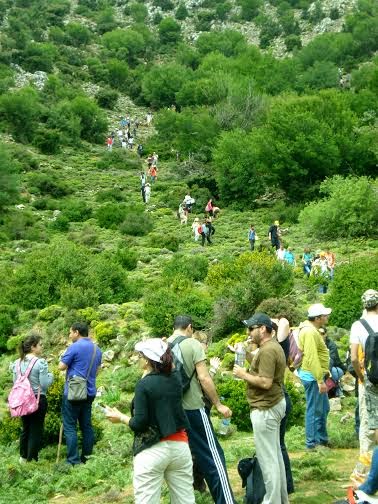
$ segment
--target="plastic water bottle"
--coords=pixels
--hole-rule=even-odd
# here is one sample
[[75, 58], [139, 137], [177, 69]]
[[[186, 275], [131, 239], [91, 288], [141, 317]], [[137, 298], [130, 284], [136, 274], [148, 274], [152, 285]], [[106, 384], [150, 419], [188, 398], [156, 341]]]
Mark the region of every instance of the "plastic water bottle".
[[218, 435], [223, 435], [225, 436], [229, 434], [231, 419], [227, 418], [223, 418], [218, 432], [220, 434]]
[[237, 365], [241, 367], [244, 367], [246, 358], [246, 351], [243, 345], [244, 344], [238, 343], [235, 347], [235, 365]]

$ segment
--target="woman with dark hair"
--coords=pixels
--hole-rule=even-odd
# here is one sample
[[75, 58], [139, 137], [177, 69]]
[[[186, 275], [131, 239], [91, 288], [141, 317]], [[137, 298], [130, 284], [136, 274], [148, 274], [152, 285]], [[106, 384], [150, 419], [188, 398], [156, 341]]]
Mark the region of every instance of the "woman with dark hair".
[[129, 426], [134, 432], [133, 452], [134, 456], [134, 470], [133, 483], [135, 504], [156, 504], [160, 503], [161, 486], [165, 478], [170, 492], [171, 504], [195, 504], [193, 488], [192, 461], [186, 430], [188, 422], [182, 406], [182, 388], [180, 374], [174, 369], [172, 355], [168, 344], [157, 337], [137, 343], [135, 349], [140, 354], [140, 364], [144, 371], [142, 379], [137, 383], [131, 409], [132, 417], [123, 414], [115, 408], [106, 407], [106, 417], [114, 423], [122, 422]]
[[29, 462], [33, 460], [38, 461], [38, 455], [41, 448], [41, 442], [43, 434], [44, 421], [47, 410], [47, 403], [46, 394], [47, 388], [53, 383], [53, 375], [48, 372], [48, 365], [46, 360], [41, 358], [42, 350], [41, 336], [32, 332], [26, 339], [21, 342], [19, 349], [20, 358], [10, 365], [10, 369], [13, 374], [13, 382], [15, 382], [20, 373], [24, 375], [30, 366], [31, 370], [28, 378], [34, 393], [37, 398], [39, 395], [39, 407], [34, 413], [27, 415], [21, 417], [22, 423], [22, 431], [20, 437], [20, 462]]

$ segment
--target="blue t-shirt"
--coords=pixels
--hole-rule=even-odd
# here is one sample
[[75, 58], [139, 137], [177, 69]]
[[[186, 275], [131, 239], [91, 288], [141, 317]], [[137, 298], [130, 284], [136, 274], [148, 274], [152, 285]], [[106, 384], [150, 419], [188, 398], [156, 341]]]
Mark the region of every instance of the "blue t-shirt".
[[249, 230], [249, 240], [255, 240], [256, 233], [255, 230]]
[[[68, 389], [68, 385], [67, 380], [74, 376], [80, 376], [85, 378], [88, 372], [93, 353], [94, 344], [88, 337], [83, 337], [72, 344], [66, 351], [60, 361], [67, 365], [66, 380], [64, 391], [64, 395], [67, 395]], [[102, 353], [98, 347], [97, 348], [96, 353], [88, 379], [87, 384], [88, 392], [88, 396], [93, 397], [96, 395], [96, 377], [97, 369], [101, 363]]]

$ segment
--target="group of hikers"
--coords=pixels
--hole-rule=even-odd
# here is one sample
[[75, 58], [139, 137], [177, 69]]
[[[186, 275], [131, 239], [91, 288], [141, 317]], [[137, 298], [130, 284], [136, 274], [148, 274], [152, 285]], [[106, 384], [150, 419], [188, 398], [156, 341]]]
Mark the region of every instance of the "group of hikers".
[[[138, 118], [132, 120], [129, 115], [125, 115], [120, 119], [118, 129], [110, 132], [106, 139], [107, 150], [112, 151], [114, 145], [116, 145], [116, 138], [119, 147], [123, 149], [128, 149], [133, 150], [134, 146], [134, 142], [137, 137], [139, 127], [143, 124]], [[144, 124], [148, 127], [152, 124], [153, 116], [151, 112], [147, 112]], [[143, 145], [138, 143], [137, 152], [141, 158], [143, 155]]]
[[[232, 418], [232, 412], [219, 398], [212, 377], [220, 367], [220, 359], [212, 359], [209, 371], [206, 362], [207, 340], [203, 333], [194, 332], [191, 316], [179, 315], [174, 319], [172, 335], [166, 338], [152, 338], [140, 341], [135, 346], [143, 376], [136, 385], [130, 414], [126, 414], [113, 407], [102, 405], [102, 411], [109, 422], [126, 424], [134, 432], [133, 455], [133, 475], [134, 499], [137, 504], [159, 504], [163, 479], [167, 482], [172, 504], [191, 504], [195, 502], [194, 489], [204, 492], [207, 486], [215, 504], [235, 504], [235, 498], [228, 478], [224, 454], [215, 434], [210, 415], [212, 405], [224, 419]], [[329, 406], [328, 394], [332, 377], [329, 346], [325, 329], [332, 310], [319, 303], [308, 307], [307, 319], [296, 328], [292, 328], [290, 322], [282, 312], [273, 317], [258, 312], [241, 322], [246, 328], [246, 339], [240, 343], [249, 366], [237, 360], [232, 372], [235, 377], [246, 382], [246, 396], [249, 404], [257, 461], [261, 469], [264, 492], [263, 504], [289, 504], [288, 495], [295, 491], [289, 456], [285, 444], [286, 421], [291, 408], [291, 400], [283, 385], [286, 367], [293, 371], [304, 387], [306, 400], [305, 429], [305, 446], [310, 453], [331, 447], [327, 429]], [[353, 483], [357, 495], [368, 503], [378, 487], [378, 358], [376, 354], [378, 333], [378, 291], [370, 289], [362, 294], [362, 316], [350, 327], [351, 361], [358, 383], [360, 459], [353, 474]], [[94, 438], [91, 420], [92, 404], [96, 397], [96, 377], [101, 364], [102, 351], [88, 336], [88, 325], [77, 321], [70, 329], [71, 344], [60, 359], [58, 368], [67, 373], [62, 402], [63, 427], [67, 448], [67, 463], [73, 465], [85, 463], [93, 450]], [[47, 408], [46, 391], [54, 380], [43, 357], [41, 336], [33, 333], [21, 343], [20, 356], [10, 367], [15, 385], [9, 397], [10, 411], [21, 417], [23, 427], [20, 439], [20, 463], [38, 459], [44, 420]], [[28, 380], [38, 408], [31, 412], [25, 409], [21, 415], [19, 393], [17, 409], [12, 402], [12, 394], [22, 380]], [[82, 433], [81, 454], [78, 449], [77, 423]], [[366, 470], [361, 470], [361, 459], [365, 464]]]

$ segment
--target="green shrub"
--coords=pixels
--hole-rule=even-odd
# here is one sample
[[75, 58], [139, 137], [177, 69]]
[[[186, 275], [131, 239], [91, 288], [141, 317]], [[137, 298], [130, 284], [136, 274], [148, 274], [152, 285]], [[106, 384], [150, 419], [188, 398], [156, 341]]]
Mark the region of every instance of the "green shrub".
[[18, 174], [20, 165], [12, 159], [7, 149], [2, 145], [0, 145], [0, 209], [16, 201], [19, 193], [19, 176]]
[[29, 183], [31, 187], [30, 191], [36, 193], [43, 195], [49, 195], [55, 198], [60, 198], [69, 194], [71, 190], [66, 183], [61, 181], [56, 174], [56, 173], [51, 170], [48, 170], [44, 172], [34, 172], [29, 174]]
[[302, 47], [302, 43], [301, 39], [299, 35], [287, 35], [284, 40], [286, 48], [289, 52], [291, 52], [295, 49], [301, 49]]
[[107, 203], [99, 207], [96, 211], [94, 216], [97, 220], [100, 227], [111, 229], [116, 229], [118, 225], [122, 223], [126, 217], [127, 213], [127, 209], [124, 205], [120, 205], [113, 203]]
[[99, 160], [98, 160], [96, 165], [98, 169], [106, 170], [107, 169], [132, 170], [136, 170], [141, 169], [141, 161], [137, 158], [131, 157], [129, 153], [122, 149], [114, 150], [110, 152], [105, 151]]
[[292, 380], [286, 378], [285, 385], [286, 390], [290, 397], [292, 404], [292, 409], [288, 417], [287, 422], [287, 429], [289, 429], [293, 426], [301, 426], [304, 424], [305, 410], [306, 404], [305, 400], [305, 396], [303, 387], [297, 387]]
[[311, 203], [304, 208], [300, 214], [299, 221], [308, 236], [315, 237], [319, 239], [366, 236], [375, 236], [378, 223], [378, 184], [366, 177], [350, 177], [344, 178], [338, 175], [332, 178], [327, 179], [320, 185], [320, 191], [326, 196], [323, 200]]
[[125, 269], [129, 271], [136, 269], [138, 261], [138, 253], [133, 249], [129, 248], [125, 246], [126, 247], [119, 247], [114, 255], [115, 260]]
[[196, 282], [204, 280], [207, 275], [208, 269], [208, 258], [201, 256], [181, 256], [176, 254], [163, 268], [162, 276], [168, 278], [174, 278], [178, 274], [180, 274], [187, 278]]
[[237, 380], [231, 376], [222, 377], [222, 381], [217, 383], [217, 391], [219, 396], [224, 398], [223, 401], [232, 411], [232, 421], [237, 427], [239, 431], [251, 432], [250, 407], [246, 398], [246, 383], [242, 380]]
[[326, 304], [332, 308], [332, 312], [330, 318], [330, 324], [347, 329], [349, 329], [354, 321], [360, 318], [362, 310], [361, 296], [366, 289], [374, 289], [378, 290], [378, 259], [376, 255], [372, 257], [360, 258], [355, 259], [349, 264], [344, 264], [337, 266], [334, 279], [329, 285], [329, 293], [326, 299]]
[[70, 226], [70, 222], [69, 218], [62, 214], [58, 216], [53, 220], [51, 222], [49, 225], [50, 228], [55, 231], [64, 233], [68, 231]]
[[95, 309], [91, 307], [86, 307], [88, 308], [79, 309], [77, 312], [80, 319], [81, 319], [88, 324], [90, 324], [94, 321], [96, 321], [100, 319], [100, 315], [99, 314]]
[[56, 319], [61, 316], [64, 311], [64, 307], [57, 305], [51, 305], [39, 311], [38, 316], [38, 320], [49, 322], [53, 322]]
[[99, 322], [94, 328], [94, 334], [97, 341], [100, 346], [107, 346], [110, 341], [116, 337], [117, 333], [117, 329], [112, 322]]
[[119, 228], [121, 233], [133, 236], [144, 236], [151, 232], [153, 228], [153, 223], [152, 219], [150, 215], [143, 211], [145, 209], [139, 208], [132, 208], [127, 211], [126, 219], [122, 223]]
[[11, 336], [16, 325], [18, 320], [17, 308], [13, 305], [0, 305], [0, 351], [7, 349], [7, 339]]
[[65, 217], [67, 217], [69, 221], [74, 222], [82, 222], [88, 220], [92, 215], [92, 210], [83, 200], [73, 199], [68, 199], [64, 200], [60, 203], [59, 207]]
[[149, 236], [150, 247], [169, 249], [173, 252], [177, 252], [179, 250], [180, 242], [179, 238], [175, 234], [171, 233], [167, 234], [162, 234], [154, 233]]
[[175, 14], [175, 18], [178, 20], [182, 21], [186, 19], [189, 15], [188, 11], [184, 3], [180, 3], [176, 10]]
[[97, 93], [96, 98], [97, 102], [99, 106], [106, 109], [113, 110], [117, 102], [119, 95], [119, 93], [115, 90], [108, 88], [103, 88]]
[[268, 298], [263, 301], [257, 306], [256, 311], [265, 313], [273, 318], [282, 317], [286, 318], [290, 323], [291, 326], [297, 326], [301, 322], [305, 315], [301, 313], [297, 307], [297, 303], [293, 299], [281, 298]]
[[44, 154], [55, 154], [59, 152], [61, 148], [62, 139], [59, 131], [42, 127], [39, 127], [36, 132], [35, 136], [33, 140], [33, 144]]
[[174, 7], [174, 6], [171, 0], [153, 0], [153, 5], [159, 7], [164, 11], [168, 11], [173, 9]]
[[170, 17], [166, 17], [160, 22], [158, 27], [159, 35], [160, 40], [161, 44], [177, 44], [181, 38], [181, 27], [174, 19]]
[[11, 93], [6, 93], [0, 97], [0, 117], [6, 124], [10, 133], [13, 135], [15, 140], [24, 143], [30, 142], [34, 136], [37, 124], [41, 111], [41, 107], [38, 93], [33, 88], [25, 88]]

